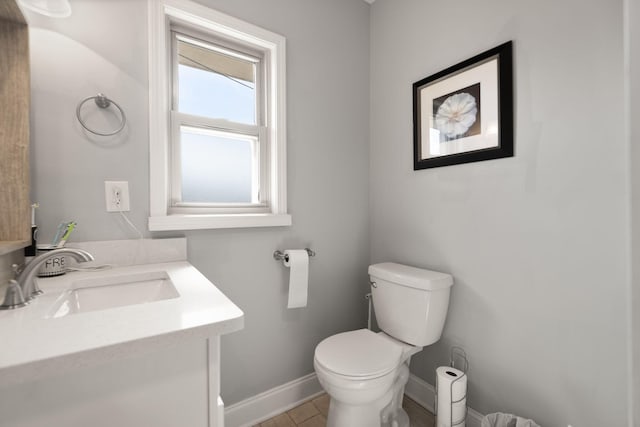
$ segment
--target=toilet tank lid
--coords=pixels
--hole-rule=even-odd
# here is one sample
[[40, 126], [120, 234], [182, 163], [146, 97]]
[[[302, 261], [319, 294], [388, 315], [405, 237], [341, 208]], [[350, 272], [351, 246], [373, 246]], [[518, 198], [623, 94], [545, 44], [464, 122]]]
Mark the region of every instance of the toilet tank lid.
[[428, 290], [436, 290], [450, 287], [453, 283], [453, 279], [451, 275], [444, 273], [423, 269], [390, 262], [369, 265], [368, 273], [372, 278], [376, 278], [402, 285], [419, 289]]

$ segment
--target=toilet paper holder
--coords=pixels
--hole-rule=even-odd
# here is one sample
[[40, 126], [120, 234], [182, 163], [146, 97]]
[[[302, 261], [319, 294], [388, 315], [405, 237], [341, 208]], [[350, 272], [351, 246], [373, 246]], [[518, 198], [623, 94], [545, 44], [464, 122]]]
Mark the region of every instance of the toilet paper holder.
[[[281, 261], [283, 260], [288, 262], [288, 255], [287, 255], [283, 252], [279, 250], [276, 250], [273, 254], [273, 258], [276, 260]], [[308, 248], [305, 248], [308, 254], [309, 258], [313, 257], [317, 254], [314, 251]]]
[[[466, 387], [464, 390], [464, 394], [457, 399], [451, 401], [449, 411], [450, 416], [449, 420], [445, 420], [444, 424], [441, 424], [438, 419], [438, 381], [436, 381], [435, 400], [435, 405], [436, 425], [444, 425], [452, 427], [466, 425], [466, 421], [468, 410], [466, 403], [466, 396], [467, 398]], [[450, 356], [449, 366], [462, 372], [462, 375], [455, 379], [450, 385], [450, 394], [453, 395], [453, 390], [455, 383], [466, 377], [469, 367], [468, 359], [465, 350], [457, 346], [452, 346]], [[463, 404], [464, 408], [464, 414], [460, 420], [454, 421], [453, 412], [454, 405], [458, 404]], [[461, 361], [456, 367], [456, 361]]]

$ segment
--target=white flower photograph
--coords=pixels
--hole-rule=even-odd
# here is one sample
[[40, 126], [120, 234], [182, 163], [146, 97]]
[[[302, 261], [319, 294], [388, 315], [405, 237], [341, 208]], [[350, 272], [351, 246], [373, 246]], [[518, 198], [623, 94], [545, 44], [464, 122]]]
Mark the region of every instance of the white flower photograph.
[[481, 130], [480, 82], [473, 85], [437, 98], [433, 100], [434, 121], [435, 127], [440, 133], [440, 141], [441, 143], [469, 136], [480, 134]]

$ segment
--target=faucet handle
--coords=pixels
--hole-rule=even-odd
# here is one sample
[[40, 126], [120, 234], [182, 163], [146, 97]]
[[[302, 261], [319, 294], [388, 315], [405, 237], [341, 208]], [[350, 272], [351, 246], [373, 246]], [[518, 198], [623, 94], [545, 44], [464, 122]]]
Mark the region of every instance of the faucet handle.
[[14, 309], [17, 308], [22, 307], [28, 304], [28, 301], [25, 300], [22, 290], [19, 284], [16, 280], [10, 280], [7, 288], [4, 301], [2, 305], [0, 305], [0, 310]]
[[[15, 263], [11, 265], [14, 275], [14, 281], [17, 281], [20, 274], [25, 269], [26, 265], [27, 264], [24, 264], [20, 265]], [[39, 295], [43, 293], [43, 292], [38, 286], [36, 282], [34, 280], [33, 285], [33, 290], [31, 294], [26, 296], [26, 300], [27, 302], [32, 299], [33, 296]], [[20, 306], [22, 305], [18, 306], [16, 307], [22, 307]], [[22, 292], [22, 287], [21, 290]]]
[[17, 278], [22, 271], [24, 269], [25, 265], [20, 265], [16, 263], [15, 263], [11, 265], [12, 271], [13, 269], [14, 279], [18, 279]]

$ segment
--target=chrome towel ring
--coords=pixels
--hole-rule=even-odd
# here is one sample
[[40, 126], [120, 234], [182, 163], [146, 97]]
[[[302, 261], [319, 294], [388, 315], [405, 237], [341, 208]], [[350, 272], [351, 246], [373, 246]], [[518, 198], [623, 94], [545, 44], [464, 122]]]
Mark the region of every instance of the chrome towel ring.
[[[126, 124], [126, 116], [123, 110], [115, 101], [111, 100], [101, 93], [99, 93], [95, 96], [89, 97], [81, 101], [78, 105], [76, 109], [76, 115], [78, 120], [84, 129], [96, 135], [103, 136], [111, 136], [116, 134], [123, 130]], [[80, 114], [82, 106], [88, 101], [94, 99], [96, 104], [96, 105], [102, 109], [108, 108], [112, 104], [117, 108], [120, 113], [121, 117], [121, 123], [118, 129], [112, 132], [106, 133], [99, 132], [92, 129], [87, 126], [82, 119]]]

